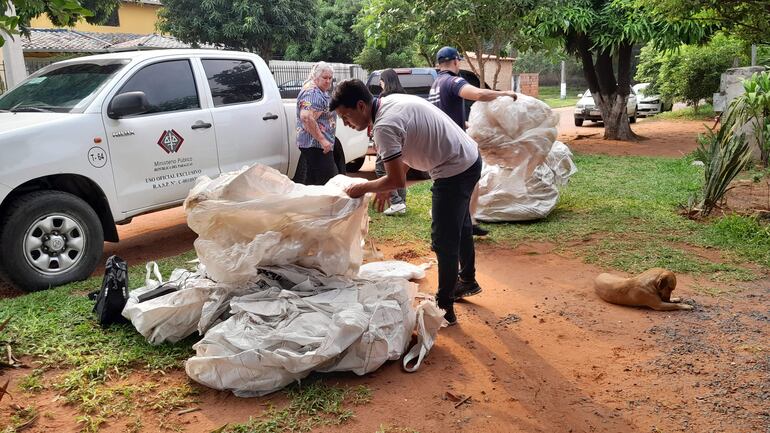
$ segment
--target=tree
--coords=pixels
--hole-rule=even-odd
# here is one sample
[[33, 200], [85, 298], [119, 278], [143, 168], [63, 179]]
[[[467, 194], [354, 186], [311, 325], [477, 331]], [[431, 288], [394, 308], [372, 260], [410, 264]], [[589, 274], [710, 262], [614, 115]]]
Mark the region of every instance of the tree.
[[282, 52], [289, 41], [309, 41], [316, 12], [316, 3], [312, 0], [282, 0], [258, 2], [247, 0], [163, 0], [164, 7], [159, 12], [159, 29], [172, 35], [184, 42], [196, 45], [203, 43], [221, 45], [233, 49], [257, 52], [268, 61], [275, 51]]
[[763, 44], [770, 44], [770, 21], [768, 17], [770, 13], [770, 0], [636, 0], [639, 6], [650, 9], [652, 13], [665, 17], [671, 20], [685, 20], [718, 27], [750, 43]]
[[[43, 15], [47, 16], [54, 25], [63, 27], [74, 26], [79, 19], [84, 18], [90, 23], [98, 24], [107, 20], [119, 3], [120, 0], [0, 0], [0, 31], [10, 35], [17, 34], [27, 35], [29, 31], [29, 26], [31, 19]], [[10, 5], [14, 5], [16, 15], [9, 15]], [[0, 35], [0, 47], [6, 41]]]
[[545, 2], [532, 16], [535, 32], [543, 37], [563, 39], [567, 51], [576, 55], [582, 62], [584, 75], [595, 102], [601, 111], [605, 127], [604, 139], [634, 140], [638, 137], [631, 130], [626, 112], [627, 101], [630, 90], [632, 51], [633, 46], [651, 41], [659, 47], [677, 46], [683, 42], [695, 42], [705, 37], [706, 29], [696, 23], [664, 20], [652, 15], [648, 9], [641, 7], [632, 0], [551, 0]]
[[284, 55], [285, 60], [317, 61], [321, 60], [333, 62], [352, 63], [356, 55], [360, 52], [364, 45], [364, 41], [360, 34], [351, 30], [362, 7], [362, 0], [318, 0], [318, 12], [312, 35], [312, 40], [311, 44], [293, 42], [289, 44]]
[[[417, 0], [413, 2], [402, 0], [373, 0], [361, 18], [365, 23], [365, 35], [369, 46], [381, 47], [390, 44], [391, 40], [406, 38], [415, 42], [418, 51], [428, 64], [433, 64], [436, 50], [443, 45], [452, 45], [464, 52], [474, 73], [483, 78], [489, 57], [481, 54], [504, 55], [504, 48], [510, 44], [517, 46], [525, 45], [531, 42], [522, 32], [521, 19], [534, 8], [536, 0], [501, 0], [494, 2], [483, 0]], [[500, 65], [497, 61], [497, 66], [493, 86], [496, 86]], [[466, 54], [471, 51], [477, 54], [474, 61]]]
[[710, 99], [719, 88], [721, 74], [735, 63], [744, 64], [748, 61], [746, 54], [747, 48], [744, 42], [734, 37], [717, 34], [705, 45], [684, 45], [673, 50], [658, 50], [653, 46], [645, 46], [642, 51], [636, 77], [637, 81], [650, 83], [649, 94], [658, 93], [665, 100], [680, 100], [692, 105], [697, 112], [700, 99]]

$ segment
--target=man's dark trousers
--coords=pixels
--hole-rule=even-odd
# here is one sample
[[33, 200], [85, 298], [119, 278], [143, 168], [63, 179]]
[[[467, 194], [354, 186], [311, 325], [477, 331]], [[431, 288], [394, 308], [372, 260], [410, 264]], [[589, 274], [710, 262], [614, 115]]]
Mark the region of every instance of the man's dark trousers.
[[453, 303], [454, 291], [458, 276], [458, 262], [460, 269], [460, 277], [465, 281], [475, 281], [475, 255], [469, 206], [470, 201], [473, 190], [480, 178], [482, 163], [480, 155], [476, 162], [465, 171], [452, 177], [435, 180], [431, 189], [432, 193], [432, 247], [438, 257], [438, 288], [437, 300], [439, 307], [445, 307]]

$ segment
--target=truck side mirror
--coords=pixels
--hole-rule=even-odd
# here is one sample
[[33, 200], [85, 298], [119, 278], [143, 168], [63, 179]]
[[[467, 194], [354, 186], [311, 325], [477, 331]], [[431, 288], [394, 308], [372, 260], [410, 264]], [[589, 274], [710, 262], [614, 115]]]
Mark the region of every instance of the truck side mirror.
[[141, 91], [135, 91], [118, 94], [112, 99], [108, 107], [108, 117], [112, 119], [117, 119], [128, 116], [146, 113], [149, 109], [150, 105], [145, 93]]

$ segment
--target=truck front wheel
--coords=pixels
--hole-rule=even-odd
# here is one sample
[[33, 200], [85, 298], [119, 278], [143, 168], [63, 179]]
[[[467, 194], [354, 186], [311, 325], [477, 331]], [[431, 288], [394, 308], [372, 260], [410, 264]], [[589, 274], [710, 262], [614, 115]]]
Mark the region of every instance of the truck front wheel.
[[103, 252], [103, 233], [100, 221], [94, 210], [84, 201], [75, 195], [58, 191], [36, 191], [21, 197], [11, 204], [4, 215], [2, 228], [0, 228], [0, 244], [3, 270], [9, 279], [20, 288], [29, 291], [35, 291], [87, 278], [94, 269]]

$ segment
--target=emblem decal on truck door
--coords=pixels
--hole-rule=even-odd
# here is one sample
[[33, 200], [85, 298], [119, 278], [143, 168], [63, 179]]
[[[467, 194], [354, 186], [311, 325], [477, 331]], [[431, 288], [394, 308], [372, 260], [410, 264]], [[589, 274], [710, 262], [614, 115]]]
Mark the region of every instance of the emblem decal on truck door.
[[157, 143], [167, 154], [174, 153], [178, 152], [184, 140], [182, 136], [173, 129], [169, 130], [165, 130], [160, 137]]

